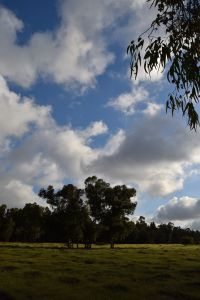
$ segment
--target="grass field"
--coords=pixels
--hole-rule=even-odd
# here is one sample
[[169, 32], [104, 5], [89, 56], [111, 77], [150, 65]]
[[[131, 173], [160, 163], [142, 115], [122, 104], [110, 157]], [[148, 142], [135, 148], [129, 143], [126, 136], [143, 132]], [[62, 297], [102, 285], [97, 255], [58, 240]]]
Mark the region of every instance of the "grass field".
[[36, 299], [105, 299], [165, 300], [179, 300], [200, 299], [200, 246], [166, 245], [121, 245], [112, 250], [105, 246], [95, 248], [91, 250], [78, 249], [65, 249], [64, 244], [38, 244], [0, 243], [0, 300], [19, 299], [19, 300]]

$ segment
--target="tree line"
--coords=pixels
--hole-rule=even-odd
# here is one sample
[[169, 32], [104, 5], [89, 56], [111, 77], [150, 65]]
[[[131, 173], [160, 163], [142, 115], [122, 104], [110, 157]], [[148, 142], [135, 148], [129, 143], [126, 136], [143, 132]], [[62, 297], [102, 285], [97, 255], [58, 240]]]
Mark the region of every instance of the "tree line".
[[85, 245], [85, 248], [91, 248], [92, 243], [110, 243], [112, 249], [115, 243], [199, 243], [200, 239], [200, 232], [188, 229], [183, 229], [179, 227], [175, 227], [172, 223], [156, 225], [153, 221], [149, 225], [142, 216], [135, 222], [131, 221], [129, 216], [133, 215], [137, 204], [133, 200], [136, 195], [136, 190], [123, 185], [119, 185], [112, 187], [105, 181], [94, 176], [85, 179], [85, 189], [80, 189], [72, 184], [65, 185], [59, 190], [55, 190], [52, 185], [45, 189], [39, 190], [39, 196], [47, 201], [48, 207], [44, 207], [34, 203], [28, 203], [22, 208], [7, 208], [5, 204], [0, 206], [0, 241], [31, 242], [61, 242], [66, 243], [69, 248], [74, 246], [78, 247], [80, 243]]

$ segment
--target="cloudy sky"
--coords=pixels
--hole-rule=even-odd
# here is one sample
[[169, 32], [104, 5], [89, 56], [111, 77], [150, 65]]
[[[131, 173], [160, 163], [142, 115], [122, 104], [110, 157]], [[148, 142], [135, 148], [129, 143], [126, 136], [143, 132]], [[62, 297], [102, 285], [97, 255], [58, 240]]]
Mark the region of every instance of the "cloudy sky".
[[96, 175], [113, 184], [126, 184], [136, 188], [138, 205], [136, 211], [137, 216], [142, 215], [160, 222], [172, 221], [176, 224], [200, 229], [200, 194], [199, 190], [200, 172], [200, 133], [191, 132], [179, 113], [173, 118], [165, 113], [165, 103], [170, 87], [164, 74], [155, 71], [149, 79], [141, 69], [137, 81], [130, 79], [129, 60], [126, 54], [126, 48], [129, 42], [145, 29], [150, 24], [155, 12], [148, 9], [148, 5], [142, 0], [55, 0], [49, 1], [1, 0], [0, 11], [0, 183], [0, 203], [5, 203], [9, 206], [22, 206], [27, 202], [37, 202], [45, 205], [37, 196], [39, 189], [51, 184], [58, 188], [69, 182], [80, 185], [88, 175]]

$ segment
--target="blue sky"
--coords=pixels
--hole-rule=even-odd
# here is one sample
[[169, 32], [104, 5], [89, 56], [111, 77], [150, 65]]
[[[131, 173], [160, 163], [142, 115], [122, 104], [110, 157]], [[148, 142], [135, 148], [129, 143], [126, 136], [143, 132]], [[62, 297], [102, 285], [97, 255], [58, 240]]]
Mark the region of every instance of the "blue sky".
[[199, 229], [200, 223], [199, 177], [200, 171], [200, 144], [199, 133], [191, 132], [180, 114], [173, 118], [165, 113], [165, 100], [171, 87], [167, 82], [164, 74], [155, 70], [150, 79], [141, 69], [137, 81], [130, 79], [129, 59], [126, 55], [126, 48], [129, 42], [145, 29], [151, 21], [155, 12], [149, 9], [144, 0], [84, 0], [20, 1], [3, 0], [0, 7], [0, 109], [1, 113], [0, 124], [0, 202], [12, 206], [22, 206], [26, 202], [36, 202], [44, 204], [36, 195], [40, 188], [51, 184], [58, 188], [68, 181], [80, 185], [87, 176], [94, 174], [114, 184], [125, 184], [136, 187], [138, 205], [135, 213], [160, 222], [170, 222]]

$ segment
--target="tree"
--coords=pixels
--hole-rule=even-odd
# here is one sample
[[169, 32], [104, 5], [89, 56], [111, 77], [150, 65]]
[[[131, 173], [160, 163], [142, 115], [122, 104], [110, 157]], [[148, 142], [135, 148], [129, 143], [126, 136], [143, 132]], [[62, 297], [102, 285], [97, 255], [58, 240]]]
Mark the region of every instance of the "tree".
[[86, 220], [87, 222], [88, 215], [87, 210], [85, 206], [82, 198], [83, 194], [83, 190], [79, 189], [75, 186], [71, 184], [67, 184], [69, 185], [64, 185], [62, 189], [55, 192], [53, 186], [48, 186], [47, 190], [41, 189], [39, 193], [39, 196], [45, 199], [47, 199], [47, 203], [51, 205], [54, 210], [54, 214], [55, 218], [60, 226], [56, 226], [61, 230], [61, 236], [64, 235], [64, 239], [67, 241], [68, 247], [72, 247], [75, 242], [78, 248], [78, 244], [83, 238], [83, 233]]
[[3, 224], [6, 216], [7, 206], [5, 204], [1, 204], [3, 205], [0, 205], [0, 230], [1, 228], [2, 226], [3, 228]]
[[[200, 0], [146, 0], [151, 3], [151, 7], [157, 8], [158, 14], [151, 24], [149, 28], [138, 37], [137, 41], [131, 41], [127, 49], [127, 53], [131, 54], [130, 70], [131, 68], [131, 76], [137, 77], [139, 68], [142, 67], [149, 76], [153, 70], [158, 69], [167, 70], [167, 79], [174, 86], [174, 90], [168, 96], [166, 103], [166, 111], [170, 108], [173, 116], [174, 111], [181, 109], [183, 114], [187, 116], [188, 124], [191, 129], [196, 129], [199, 124], [198, 114], [195, 109], [194, 104], [199, 102], [200, 90], [200, 4]], [[143, 48], [147, 41], [147, 46], [143, 52]]]
[[137, 240], [136, 238], [137, 243], [149, 243], [150, 237], [148, 228], [148, 224], [147, 224], [144, 216], [140, 216], [137, 222], [136, 221], [137, 235]]
[[6, 205], [2, 204], [4, 205], [0, 205], [0, 241], [10, 241], [10, 239], [12, 236], [14, 229], [15, 224], [12, 218], [9, 213], [9, 210], [8, 210]]
[[13, 208], [8, 211], [8, 215], [12, 218], [15, 224], [15, 228], [12, 239], [16, 241], [29, 242], [37, 242], [41, 241], [43, 234], [44, 236], [43, 224], [43, 220], [45, 209], [46, 208], [42, 207], [35, 203], [28, 203], [21, 209], [13, 209]]
[[[101, 179], [99, 179], [95, 176], [91, 176], [93, 177], [88, 177], [85, 181], [85, 192], [87, 199], [87, 203], [89, 210], [89, 211], [91, 218], [91, 222], [89, 222], [87, 228], [86, 232], [90, 231], [90, 232], [94, 233], [94, 228], [96, 233], [92, 235], [93, 241], [102, 233], [103, 225], [104, 227], [102, 220], [106, 213], [106, 209], [105, 192], [109, 187], [110, 185]], [[88, 240], [88, 245], [86, 246], [90, 249], [91, 245]], [[90, 242], [92, 242], [92, 239], [90, 239]]]
[[38, 195], [40, 197], [47, 200], [47, 202], [52, 208], [53, 210], [53, 207], [57, 207], [59, 205], [58, 200], [56, 197], [56, 195], [54, 189], [52, 185], [49, 185], [47, 189], [46, 190], [42, 188], [39, 192]]
[[98, 225], [99, 231], [104, 233], [104, 237], [106, 236], [110, 243], [112, 249], [114, 246], [114, 242], [117, 240], [122, 240], [128, 233], [129, 225], [127, 215], [133, 214], [136, 206], [136, 202], [133, 203], [130, 199], [136, 195], [136, 190], [133, 188], [128, 188], [124, 185], [111, 187], [109, 183], [107, 183], [101, 179], [99, 179], [95, 176], [86, 179], [85, 184], [86, 185], [85, 190], [88, 201], [88, 204], [92, 218], [95, 224]]
[[116, 241], [120, 241], [124, 239], [128, 234], [130, 228], [128, 220], [128, 215], [132, 215], [134, 213], [137, 203], [131, 201], [131, 198], [136, 196], [136, 190], [133, 188], [128, 188], [124, 185], [119, 186], [115, 186], [112, 188], [107, 189], [106, 194], [105, 200], [106, 204], [106, 212], [103, 218], [103, 223], [107, 230], [109, 241], [110, 239], [111, 248], [114, 248], [114, 244]]
[[84, 226], [85, 218], [87, 218], [87, 212], [83, 202], [82, 195], [83, 197], [83, 190], [79, 189], [75, 186], [71, 184], [66, 185], [68, 186], [63, 186], [62, 190], [58, 191], [56, 196], [59, 198], [59, 201], [61, 212], [64, 212], [65, 218], [65, 229], [66, 235], [68, 238], [68, 242], [76, 243], [78, 249], [78, 244], [83, 238], [83, 230]]

